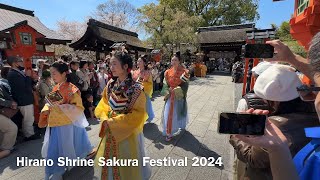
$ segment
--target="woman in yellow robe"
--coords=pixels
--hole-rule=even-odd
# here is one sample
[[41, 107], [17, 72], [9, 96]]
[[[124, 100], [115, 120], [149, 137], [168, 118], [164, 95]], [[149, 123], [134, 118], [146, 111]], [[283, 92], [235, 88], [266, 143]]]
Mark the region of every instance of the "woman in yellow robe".
[[89, 126], [84, 114], [84, 106], [83, 108], [79, 89], [71, 83], [68, 77], [68, 71], [69, 73], [68, 65], [62, 62], [55, 62], [50, 69], [53, 80], [57, 85], [53, 87], [52, 94], [61, 94], [62, 99], [58, 101], [50, 101], [50, 104], [45, 105], [40, 114], [40, 119], [38, 125], [40, 128], [47, 127], [41, 154], [44, 158], [53, 160], [53, 166], [45, 166], [45, 179], [61, 179], [66, 169], [70, 170], [73, 166], [59, 166], [58, 158], [61, 157], [68, 158], [74, 160], [78, 158], [86, 158], [89, 153], [93, 151], [93, 147], [90, 142], [85, 127]]
[[132, 77], [134, 81], [140, 81], [142, 84], [144, 88], [144, 92], [151, 98], [152, 97], [153, 89], [153, 82], [151, 72], [148, 68], [147, 65], [147, 61], [146, 57], [142, 56], [138, 59], [137, 63], [138, 69], [137, 69], [132, 72]]
[[[145, 155], [143, 128], [144, 122], [147, 117], [146, 108], [146, 96], [143, 90], [143, 86], [140, 82], [136, 82], [132, 79], [130, 71], [132, 67], [132, 60], [130, 56], [122, 52], [115, 52], [111, 60], [111, 70], [114, 76], [114, 78], [109, 81], [102, 95], [102, 98], [95, 110], [95, 116], [101, 120], [101, 127], [99, 135], [101, 140], [97, 153], [95, 161], [96, 163], [96, 171], [101, 174], [101, 179], [111, 180], [110, 179], [132, 180], [149, 179], [151, 175], [151, 170], [150, 166], [143, 166], [142, 160]], [[107, 166], [106, 160], [115, 158], [123, 160], [125, 166]], [[138, 167], [133, 164], [128, 164], [128, 159], [138, 160]]]
[[134, 81], [138, 81], [142, 83], [146, 97], [146, 106], [148, 117], [147, 121], [150, 122], [153, 120], [155, 116], [152, 105], [151, 100], [152, 95], [153, 91], [153, 81], [151, 73], [147, 66], [147, 60], [145, 56], [141, 56], [138, 60], [137, 63], [138, 69], [134, 71], [132, 71], [132, 77]]

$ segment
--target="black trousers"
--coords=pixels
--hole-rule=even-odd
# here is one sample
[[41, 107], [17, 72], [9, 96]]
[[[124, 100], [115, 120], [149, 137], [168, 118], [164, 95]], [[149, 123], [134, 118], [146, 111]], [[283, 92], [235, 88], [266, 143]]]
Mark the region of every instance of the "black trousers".
[[96, 105], [98, 103], [99, 99], [99, 97], [97, 93], [98, 92], [99, 86], [97, 87], [92, 89], [93, 100], [93, 104]]

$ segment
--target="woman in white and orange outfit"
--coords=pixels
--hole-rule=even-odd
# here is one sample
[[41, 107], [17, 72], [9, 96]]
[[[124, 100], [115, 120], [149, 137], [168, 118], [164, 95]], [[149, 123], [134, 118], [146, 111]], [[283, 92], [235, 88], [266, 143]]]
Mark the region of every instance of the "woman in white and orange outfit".
[[176, 53], [173, 57], [171, 61], [172, 67], [165, 72], [164, 86], [161, 93], [165, 96], [165, 105], [163, 113], [162, 121], [163, 129], [163, 133], [166, 137], [166, 141], [170, 141], [175, 134], [179, 132], [180, 129], [185, 129], [188, 122], [187, 102], [186, 99], [188, 87], [188, 83], [189, 77], [188, 70], [183, 67], [180, 62], [180, 53]]

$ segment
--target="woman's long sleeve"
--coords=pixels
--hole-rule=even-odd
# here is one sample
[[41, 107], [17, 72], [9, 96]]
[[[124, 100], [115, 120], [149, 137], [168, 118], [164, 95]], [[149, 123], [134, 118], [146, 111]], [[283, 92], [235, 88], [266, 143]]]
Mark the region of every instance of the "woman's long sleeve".
[[110, 107], [108, 103], [107, 91], [107, 87], [105, 88], [104, 89], [102, 94], [102, 98], [95, 109], [95, 113], [94, 111], [96, 117], [102, 121], [104, 121], [108, 119], [109, 119], [108, 114], [110, 110]]
[[49, 111], [49, 106], [46, 104], [40, 113], [40, 115], [38, 125], [39, 128], [43, 128], [47, 126], [48, 124], [48, 120], [49, 114], [48, 114], [44, 112]]
[[73, 105], [78, 109], [64, 109], [66, 108], [63, 104], [59, 107], [60, 106], [54, 106], [50, 108], [49, 104], [45, 104], [45, 105], [41, 111], [38, 126], [41, 128], [45, 127], [49, 125], [51, 127], [66, 125], [72, 123], [72, 119], [69, 117], [73, 116], [77, 116], [78, 114], [79, 113], [84, 111], [84, 108], [82, 104], [82, 100], [80, 95], [78, 94], [80, 93], [74, 93], [70, 99], [70, 102], [67, 104]]
[[70, 102], [71, 105], [75, 105], [75, 106], [83, 111], [84, 111], [85, 108], [84, 108], [81, 97], [79, 94], [80, 93], [75, 93], [71, 99]]
[[167, 81], [165, 77], [166, 77], [166, 73], [168, 72], [165, 72], [163, 82], [163, 87], [161, 91], [161, 95], [165, 96], [169, 94], [169, 84], [168, 86]]
[[152, 97], [153, 88], [153, 84], [152, 77], [153, 76], [149, 75], [146, 81], [143, 82], [144, 90], [146, 94], [150, 97]]

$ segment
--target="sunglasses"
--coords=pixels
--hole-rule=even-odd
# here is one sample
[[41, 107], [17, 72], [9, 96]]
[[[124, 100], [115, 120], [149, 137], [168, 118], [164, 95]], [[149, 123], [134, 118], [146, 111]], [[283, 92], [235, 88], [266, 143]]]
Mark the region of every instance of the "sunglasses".
[[311, 86], [303, 85], [298, 87], [297, 86], [297, 90], [299, 94], [301, 99], [304, 101], [315, 101], [317, 95], [320, 90], [320, 87]]

